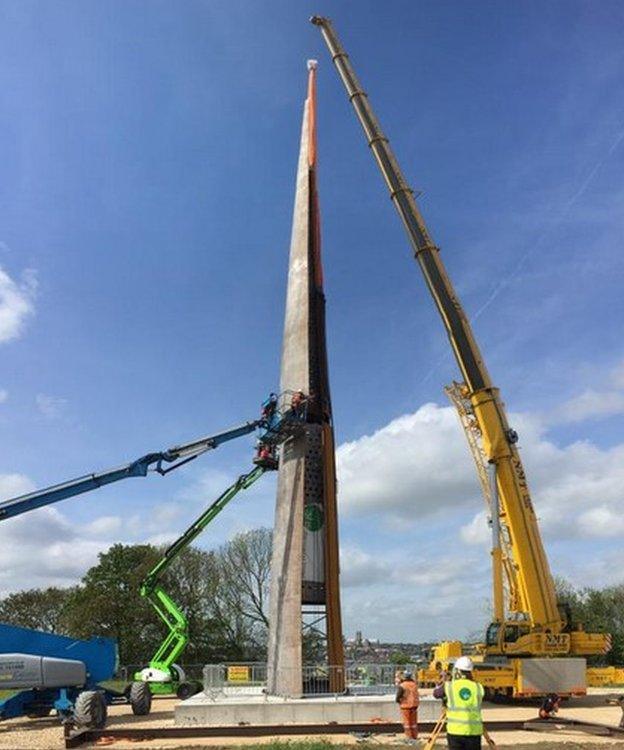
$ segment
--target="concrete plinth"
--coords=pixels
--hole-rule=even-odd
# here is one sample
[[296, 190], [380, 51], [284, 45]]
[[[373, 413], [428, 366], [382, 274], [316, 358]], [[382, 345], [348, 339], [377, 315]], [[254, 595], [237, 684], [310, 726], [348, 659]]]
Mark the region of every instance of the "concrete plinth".
[[[220, 697], [214, 700], [204, 693], [200, 693], [178, 704], [175, 709], [175, 726], [260, 725], [358, 723], [386, 721], [390, 723], [400, 721], [400, 713], [393, 696], [326, 696], [295, 699], [253, 695]], [[439, 718], [442, 702], [429, 698], [422, 698], [417, 718], [422, 722], [434, 722]]]

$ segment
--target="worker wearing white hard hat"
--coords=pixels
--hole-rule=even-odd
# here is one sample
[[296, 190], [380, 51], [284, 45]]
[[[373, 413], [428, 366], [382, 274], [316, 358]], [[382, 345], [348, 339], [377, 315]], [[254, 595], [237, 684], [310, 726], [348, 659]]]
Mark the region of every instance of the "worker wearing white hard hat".
[[472, 674], [474, 667], [473, 660], [466, 656], [461, 656], [454, 662], [452, 679], [436, 687], [434, 691], [434, 697], [443, 699], [446, 704], [446, 719], [447, 723], [446, 732], [449, 750], [480, 750], [483, 731], [481, 708], [484, 692], [483, 686], [475, 681]]
[[454, 664], [454, 668], [459, 671], [466, 673], [470, 673], [474, 670], [474, 665], [472, 659], [467, 656], [460, 656]]

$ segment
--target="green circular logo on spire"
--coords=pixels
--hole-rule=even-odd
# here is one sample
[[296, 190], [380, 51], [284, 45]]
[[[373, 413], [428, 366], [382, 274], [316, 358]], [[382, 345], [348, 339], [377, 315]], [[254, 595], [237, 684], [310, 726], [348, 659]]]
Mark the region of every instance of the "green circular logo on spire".
[[324, 516], [322, 507], [316, 503], [305, 505], [304, 512], [304, 519], [303, 517], [304, 527], [311, 532], [317, 532], [322, 528], [324, 521]]

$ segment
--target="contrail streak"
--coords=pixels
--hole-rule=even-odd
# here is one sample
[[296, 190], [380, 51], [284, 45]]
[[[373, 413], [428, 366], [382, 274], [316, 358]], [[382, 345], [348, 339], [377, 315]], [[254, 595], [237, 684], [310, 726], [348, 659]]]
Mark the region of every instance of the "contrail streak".
[[[603, 156], [595, 164], [576, 190], [563, 206], [559, 212], [555, 221], [543, 231], [531, 248], [522, 255], [513, 271], [500, 281], [490, 295], [471, 318], [471, 322], [477, 320], [491, 305], [505, 288], [509, 286], [518, 276], [529, 259], [545, 242], [561, 224], [574, 206], [583, 195], [597, 174], [624, 139], [624, 127], [619, 131], [611, 145]], [[447, 351], [439, 359], [422, 379], [421, 384], [427, 382], [437, 371], [440, 365], [449, 359], [451, 353]]]

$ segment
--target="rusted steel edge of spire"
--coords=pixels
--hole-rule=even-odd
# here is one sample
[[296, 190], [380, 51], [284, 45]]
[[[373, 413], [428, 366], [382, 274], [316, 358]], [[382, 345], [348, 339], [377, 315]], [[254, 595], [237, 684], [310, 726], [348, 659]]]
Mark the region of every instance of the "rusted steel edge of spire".
[[308, 104], [308, 126], [309, 130], [308, 157], [308, 164], [313, 169], [316, 165], [317, 150], [316, 129], [316, 73], [318, 62], [313, 59], [307, 60], [308, 76], [308, 92], [307, 96]]
[[[325, 599], [328, 664], [335, 668], [331, 672], [331, 689], [337, 692], [343, 691], [345, 685], [344, 658], [339, 580], [339, 553], [335, 463], [335, 452], [328, 378], [326, 375], [324, 407], [322, 413], [322, 450], [324, 458], [324, 506], [325, 528], [324, 545]], [[308, 60], [308, 85], [307, 100], [310, 221], [310, 239], [313, 258], [314, 283], [316, 288], [317, 332], [322, 334], [319, 355], [327, 368], [327, 358], [325, 334], [325, 299], [323, 287], [323, 274], [321, 252], [320, 207], [317, 190], [317, 97], [316, 92], [317, 60]]]

